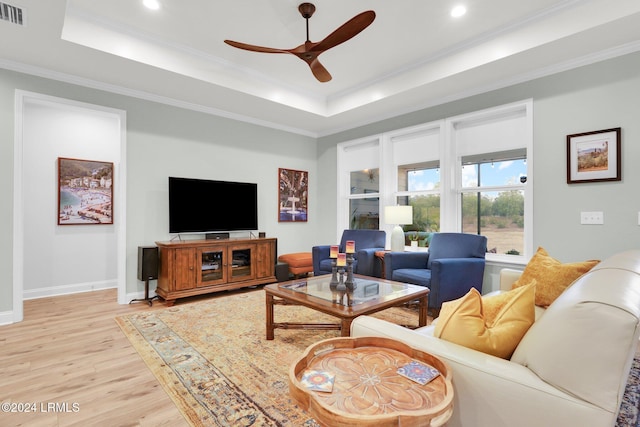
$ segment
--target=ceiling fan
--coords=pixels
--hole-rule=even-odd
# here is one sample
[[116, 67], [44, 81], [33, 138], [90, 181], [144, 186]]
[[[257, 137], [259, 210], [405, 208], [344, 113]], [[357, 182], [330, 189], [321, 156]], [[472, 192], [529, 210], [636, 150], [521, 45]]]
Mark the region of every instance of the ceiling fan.
[[256, 52], [271, 53], [286, 53], [293, 54], [307, 63], [316, 79], [321, 82], [327, 82], [331, 80], [331, 75], [319, 61], [318, 56], [322, 53], [352, 38], [361, 32], [373, 22], [376, 16], [374, 11], [366, 11], [359, 14], [352, 18], [319, 42], [311, 42], [309, 39], [309, 21], [316, 9], [314, 5], [310, 3], [303, 3], [299, 5], [298, 9], [302, 16], [306, 21], [306, 41], [302, 44], [292, 49], [279, 49], [259, 46], [228, 40], [223, 41], [231, 46], [242, 49]]

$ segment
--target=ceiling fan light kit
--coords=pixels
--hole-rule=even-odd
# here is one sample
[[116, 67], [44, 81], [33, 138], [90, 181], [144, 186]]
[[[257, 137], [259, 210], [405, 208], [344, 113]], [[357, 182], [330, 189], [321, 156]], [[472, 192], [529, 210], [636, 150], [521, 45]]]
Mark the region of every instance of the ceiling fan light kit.
[[370, 25], [375, 19], [375, 12], [370, 10], [361, 13], [352, 18], [319, 42], [311, 42], [309, 36], [309, 20], [313, 15], [316, 9], [314, 5], [310, 3], [303, 3], [298, 6], [299, 12], [306, 21], [306, 41], [302, 44], [292, 49], [281, 49], [258, 46], [230, 40], [223, 40], [229, 45], [237, 48], [255, 52], [268, 53], [288, 53], [296, 56], [307, 63], [316, 79], [321, 82], [327, 82], [331, 80], [331, 75], [319, 61], [318, 56], [322, 53], [354, 37]]

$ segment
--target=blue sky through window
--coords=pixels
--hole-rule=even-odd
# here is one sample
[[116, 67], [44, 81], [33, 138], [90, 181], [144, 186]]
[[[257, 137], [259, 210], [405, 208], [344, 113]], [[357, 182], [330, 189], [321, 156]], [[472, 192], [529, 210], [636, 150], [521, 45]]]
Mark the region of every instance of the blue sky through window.
[[[527, 170], [526, 160], [520, 159], [518, 160], [498, 161], [491, 163], [481, 163], [480, 168], [481, 182], [482, 186], [497, 186], [515, 184], [520, 184], [520, 176], [526, 176]], [[432, 190], [439, 187], [440, 179], [440, 171], [438, 167], [433, 169], [428, 169], [409, 171], [408, 176], [408, 191], [419, 191]], [[462, 187], [473, 187], [477, 186], [478, 177], [476, 165], [463, 166], [462, 173]]]

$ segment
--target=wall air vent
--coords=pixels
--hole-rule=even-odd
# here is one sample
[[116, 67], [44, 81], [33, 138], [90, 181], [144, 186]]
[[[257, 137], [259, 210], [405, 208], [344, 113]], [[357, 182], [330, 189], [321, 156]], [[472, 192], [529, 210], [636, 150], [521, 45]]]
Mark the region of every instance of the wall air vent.
[[18, 25], [23, 26], [26, 24], [25, 18], [26, 18], [24, 9], [19, 7], [10, 5], [6, 3], [0, 2], [0, 21], [4, 21]]

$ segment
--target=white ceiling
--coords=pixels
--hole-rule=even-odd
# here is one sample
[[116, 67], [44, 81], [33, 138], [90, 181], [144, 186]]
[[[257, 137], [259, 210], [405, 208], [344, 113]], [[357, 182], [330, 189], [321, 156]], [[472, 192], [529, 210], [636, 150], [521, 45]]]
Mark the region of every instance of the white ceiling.
[[[249, 52], [225, 45], [224, 39], [289, 50], [306, 40], [305, 21], [297, 10], [300, 0], [159, 0], [161, 8], [155, 12], [144, 7], [141, 0], [0, 0], [25, 10], [26, 26], [0, 21], [0, 67], [7, 68], [196, 109], [313, 136], [320, 136], [445, 102], [609, 58], [640, 50], [640, 0], [349, 0], [315, 0], [316, 12], [310, 20], [310, 40], [319, 41], [361, 11], [375, 10], [376, 20], [357, 36], [318, 57], [334, 78], [328, 83], [317, 82], [306, 64], [295, 56]], [[448, 14], [456, 4], [464, 4], [469, 11], [456, 20]]]

